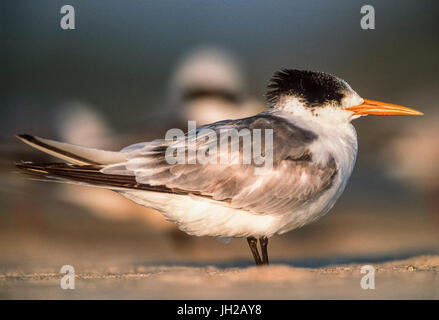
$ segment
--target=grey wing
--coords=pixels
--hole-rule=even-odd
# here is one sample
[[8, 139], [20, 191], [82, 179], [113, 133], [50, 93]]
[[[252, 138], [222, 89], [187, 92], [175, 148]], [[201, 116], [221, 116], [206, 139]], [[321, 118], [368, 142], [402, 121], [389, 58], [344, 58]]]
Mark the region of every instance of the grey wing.
[[[138, 183], [165, 187], [212, 198], [232, 207], [247, 210], [256, 214], [281, 214], [289, 212], [309, 201], [318, 197], [330, 187], [337, 171], [335, 163], [332, 159], [324, 168], [312, 162], [312, 156], [307, 148], [317, 137], [311, 132], [298, 127], [286, 119], [268, 111], [249, 118], [222, 121], [199, 128], [196, 135], [186, 134], [184, 143], [162, 140], [136, 145], [126, 148], [128, 161], [120, 164], [105, 167], [101, 172], [111, 174], [134, 175]], [[273, 167], [258, 173], [254, 170], [259, 166], [254, 163], [243, 163], [244, 143], [244, 134], [238, 142], [238, 146], [230, 146], [227, 150], [221, 149], [219, 145], [229, 131], [235, 130], [249, 134], [260, 128], [264, 142], [264, 129], [273, 129]], [[170, 164], [166, 157], [167, 147], [175, 147], [185, 145], [185, 163]], [[209, 163], [190, 163], [200, 150], [207, 151], [214, 161]], [[227, 164], [218, 160], [224, 155], [229, 157]], [[213, 134], [217, 139], [209, 139], [203, 132]]]

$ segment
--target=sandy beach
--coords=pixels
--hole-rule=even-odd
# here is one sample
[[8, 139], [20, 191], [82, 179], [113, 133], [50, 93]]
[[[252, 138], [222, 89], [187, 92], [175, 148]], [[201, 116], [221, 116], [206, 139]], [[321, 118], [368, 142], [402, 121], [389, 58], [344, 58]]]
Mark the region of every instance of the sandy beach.
[[218, 268], [213, 266], [199, 267], [175, 266], [159, 266], [126, 268], [118, 268], [105, 272], [83, 272], [75, 274], [75, 290], [64, 290], [60, 288], [61, 275], [55, 272], [26, 274], [10, 273], [0, 275], [1, 298], [48, 299], [439, 299], [439, 256], [421, 256], [409, 259], [371, 265], [375, 268], [375, 289], [363, 290], [360, 285], [362, 275], [360, 271], [362, 265], [344, 265], [322, 268], [297, 268], [284, 265], [276, 265], [260, 268], [255, 267], [239, 268]]

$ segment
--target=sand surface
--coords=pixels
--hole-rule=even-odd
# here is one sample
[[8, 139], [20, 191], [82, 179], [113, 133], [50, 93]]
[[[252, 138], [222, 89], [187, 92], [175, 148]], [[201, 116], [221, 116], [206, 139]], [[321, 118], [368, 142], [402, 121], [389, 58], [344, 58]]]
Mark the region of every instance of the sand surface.
[[362, 265], [345, 265], [322, 268], [297, 268], [285, 265], [273, 265], [268, 267], [220, 268], [212, 266], [198, 267], [176, 266], [153, 266], [137, 267], [132, 270], [115, 268], [106, 272], [83, 272], [75, 274], [75, 290], [64, 290], [60, 288], [61, 274], [55, 272], [23, 274], [14, 272], [0, 275], [1, 298], [100, 299], [159, 299], [163, 298], [196, 299], [334, 299], [439, 299], [439, 256], [421, 256], [409, 259], [371, 265], [375, 268], [375, 289], [363, 290], [359, 284], [363, 275], [360, 271]]

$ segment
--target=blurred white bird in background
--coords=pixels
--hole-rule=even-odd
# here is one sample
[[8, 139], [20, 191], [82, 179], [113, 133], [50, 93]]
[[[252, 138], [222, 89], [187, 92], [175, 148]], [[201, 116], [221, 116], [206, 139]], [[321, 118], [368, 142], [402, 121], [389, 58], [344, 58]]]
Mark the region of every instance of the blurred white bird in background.
[[242, 67], [238, 61], [230, 54], [224, 50], [213, 47], [204, 47], [193, 51], [183, 58], [180, 64], [178, 65], [170, 83], [170, 104], [182, 112], [183, 120], [195, 120], [198, 126], [224, 119], [235, 119], [250, 116], [265, 109], [266, 105], [262, 99], [258, 100], [251, 97], [247, 92], [245, 78], [242, 71]]

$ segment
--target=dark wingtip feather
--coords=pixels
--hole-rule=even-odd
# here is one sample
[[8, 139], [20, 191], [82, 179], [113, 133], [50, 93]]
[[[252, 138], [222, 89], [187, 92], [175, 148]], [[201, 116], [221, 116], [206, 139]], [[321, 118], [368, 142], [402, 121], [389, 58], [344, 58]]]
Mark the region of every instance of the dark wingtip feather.
[[24, 139], [29, 140], [33, 138], [34, 137], [28, 134], [17, 134], [16, 137], [20, 139]]
[[36, 143], [37, 141], [37, 140], [34, 136], [27, 134], [19, 134], [15, 135], [15, 137], [23, 141], [26, 141]]
[[186, 195], [191, 194], [202, 196], [199, 192], [182, 190], [183, 189], [169, 188], [163, 185], [152, 186], [152, 185], [138, 183], [134, 176], [107, 174], [100, 172], [100, 167], [92, 165], [78, 165], [62, 163], [46, 163], [20, 162], [15, 165], [24, 173], [41, 178], [44, 180], [56, 181], [60, 180], [86, 184], [92, 186], [101, 186], [111, 188], [135, 189], [140, 190], [166, 193], [170, 193]]

